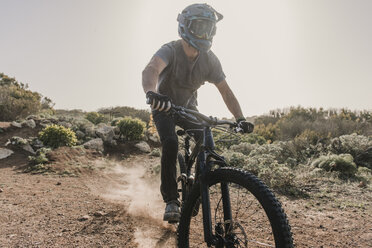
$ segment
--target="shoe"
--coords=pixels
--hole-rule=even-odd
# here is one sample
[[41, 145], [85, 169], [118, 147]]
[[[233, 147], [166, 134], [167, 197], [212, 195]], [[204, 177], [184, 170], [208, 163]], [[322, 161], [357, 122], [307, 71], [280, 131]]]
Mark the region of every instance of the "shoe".
[[166, 206], [165, 211], [163, 219], [164, 221], [168, 221], [170, 223], [175, 223], [179, 222], [181, 214], [180, 215], [180, 210], [179, 203], [176, 201], [171, 201], [166, 204]]

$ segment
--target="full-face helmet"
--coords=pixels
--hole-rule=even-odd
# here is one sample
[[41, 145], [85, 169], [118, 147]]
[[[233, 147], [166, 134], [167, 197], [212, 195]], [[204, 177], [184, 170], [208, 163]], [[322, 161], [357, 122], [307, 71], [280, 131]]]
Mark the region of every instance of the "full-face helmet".
[[208, 52], [212, 45], [213, 38], [216, 32], [216, 23], [224, 17], [210, 6], [206, 4], [192, 4], [184, 9], [181, 14], [178, 15], [177, 21], [179, 22], [178, 31], [180, 36], [188, 43], [199, 51]]

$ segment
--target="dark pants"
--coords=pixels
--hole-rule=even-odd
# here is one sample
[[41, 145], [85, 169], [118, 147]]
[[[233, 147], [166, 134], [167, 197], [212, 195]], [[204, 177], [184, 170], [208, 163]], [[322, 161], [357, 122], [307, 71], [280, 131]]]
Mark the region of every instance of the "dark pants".
[[[178, 149], [178, 138], [175, 129], [176, 125], [181, 127], [185, 129], [201, 129], [203, 128], [195, 124], [189, 123], [183, 120], [178, 119], [174, 119], [166, 113], [157, 111], [153, 111], [153, 117], [161, 142], [162, 146], [161, 169], [161, 184], [160, 188], [163, 198], [164, 202], [176, 201], [178, 197], [176, 171], [177, 173], [176, 165]], [[195, 138], [198, 139], [202, 136], [201, 132], [195, 133]]]

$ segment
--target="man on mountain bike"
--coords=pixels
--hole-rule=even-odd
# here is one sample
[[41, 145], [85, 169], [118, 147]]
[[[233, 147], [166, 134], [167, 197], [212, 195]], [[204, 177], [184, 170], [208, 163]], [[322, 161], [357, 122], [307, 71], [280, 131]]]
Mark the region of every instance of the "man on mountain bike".
[[206, 4], [194, 4], [185, 8], [178, 16], [178, 32], [182, 39], [165, 44], [158, 50], [144, 70], [142, 76], [142, 85], [152, 109], [153, 118], [162, 143], [161, 174], [161, 192], [166, 205], [164, 216], [164, 221], [173, 222], [179, 221], [180, 215], [176, 176], [176, 164], [178, 148], [178, 141], [174, 125], [189, 129], [198, 127], [180, 120], [175, 120], [167, 114], [173, 104], [196, 110], [197, 102], [197, 89], [207, 81], [215, 85], [221, 94], [226, 105], [245, 133], [253, 132], [253, 124], [247, 122], [242, 113], [239, 103], [227, 83], [220, 62], [214, 53], [210, 50], [213, 38], [216, 32], [216, 23], [224, 17], [210, 6]]

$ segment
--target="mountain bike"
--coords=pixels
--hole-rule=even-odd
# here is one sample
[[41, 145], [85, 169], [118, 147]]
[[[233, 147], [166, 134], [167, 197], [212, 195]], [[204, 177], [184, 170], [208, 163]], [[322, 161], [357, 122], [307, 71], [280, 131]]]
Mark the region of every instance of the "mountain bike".
[[[181, 217], [178, 227], [178, 247], [184, 248], [195, 247], [230, 247], [293, 247], [293, 241], [289, 223], [280, 203], [265, 184], [252, 174], [240, 169], [229, 167], [223, 156], [217, 154], [211, 128], [216, 127], [227, 126], [236, 133], [242, 131], [237, 123], [226, 120], [219, 120], [213, 117], [208, 117], [196, 111], [173, 105], [169, 114], [197, 125], [200, 129], [177, 130], [177, 134], [184, 138], [183, 153], [178, 153], [178, 160], [180, 175], [178, 179], [181, 207]], [[201, 138], [192, 146], [190, 142], [198, 131]]]

